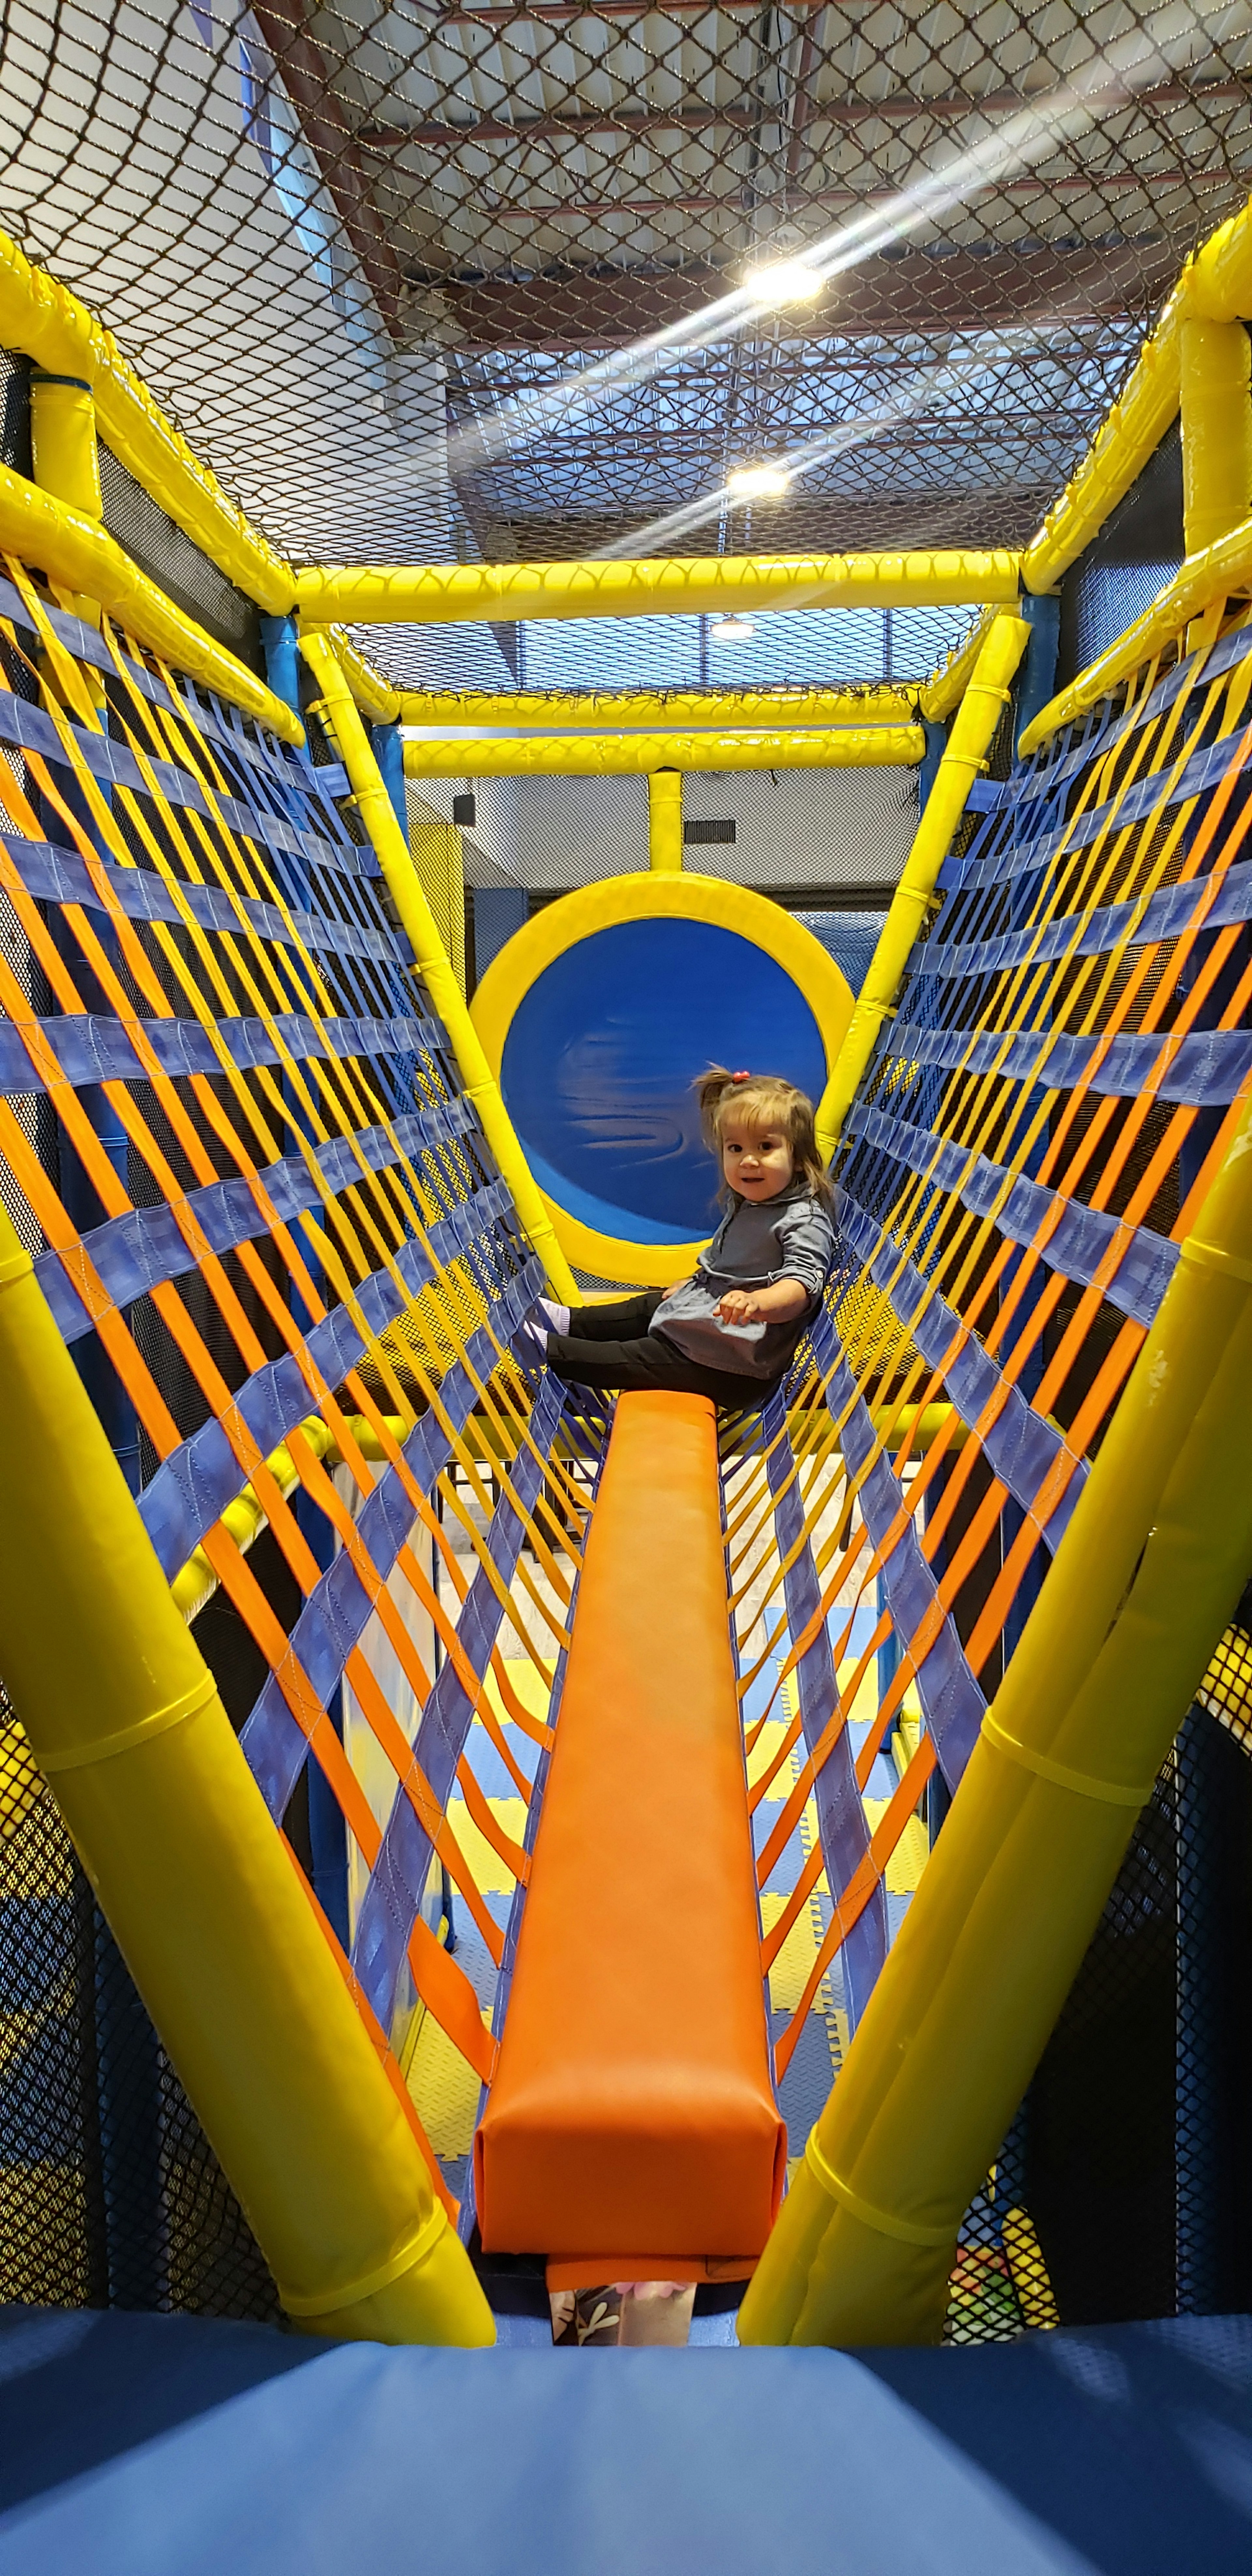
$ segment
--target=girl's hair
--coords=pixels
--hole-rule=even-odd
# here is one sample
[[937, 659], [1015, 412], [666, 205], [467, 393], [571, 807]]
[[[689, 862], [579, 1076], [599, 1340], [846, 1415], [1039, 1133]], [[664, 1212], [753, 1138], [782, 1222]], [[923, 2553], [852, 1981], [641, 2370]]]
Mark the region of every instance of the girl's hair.
[[712, 1067], [694, 1084], [706, 1138], [720, 1158], [724, 1130], [732, 1117], [756, 1135], [775, 1128], [788, 1141], [796, 1176], [803, 1178], [812, 1194], [828, 1201], [832, 1194], [816, 1140], [814, 1105], [804, 1093], [780, 1076], [733, 1073], [723, 1067]]

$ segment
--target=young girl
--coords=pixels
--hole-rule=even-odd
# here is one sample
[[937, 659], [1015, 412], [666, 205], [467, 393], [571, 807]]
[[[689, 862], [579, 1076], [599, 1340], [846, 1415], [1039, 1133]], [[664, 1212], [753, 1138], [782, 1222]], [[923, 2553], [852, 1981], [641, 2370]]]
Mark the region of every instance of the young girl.
[[727, 1214], [692, 1276], [665, 1292], [649, 1291], [622, 1301], [568, 1310], [541, 1299], [515, 1339], [514, 1350], [529, 1365], [544, 1359], [561, 1379], [580, 1385], [620, 1391], [665, 1388], [708, 1395], [717, 1403], [738, 1409], [760, 1402], [780, 1382], [822, 1293], [836, 1246], [829, 1191], [816, 1145], [813, 1105], [804, 1094], [781, 1078], [713, 1069], [696, 1084], [706, 1136], [720, 1160]]

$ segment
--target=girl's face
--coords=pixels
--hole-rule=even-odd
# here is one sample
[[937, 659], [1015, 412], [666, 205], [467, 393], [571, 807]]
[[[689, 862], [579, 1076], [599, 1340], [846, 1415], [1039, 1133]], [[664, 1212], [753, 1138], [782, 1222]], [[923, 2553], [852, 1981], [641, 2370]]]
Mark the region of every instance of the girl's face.
[[755, 1133], [731, 1119], [722, 1127], [721, 1142], [723, 1177], [732, 1190], [751, 1202], [765, 1202], [782, 1193], [792, 1181], [794, 1168], [790, 1145], [781, 1130], [772, 1127]]

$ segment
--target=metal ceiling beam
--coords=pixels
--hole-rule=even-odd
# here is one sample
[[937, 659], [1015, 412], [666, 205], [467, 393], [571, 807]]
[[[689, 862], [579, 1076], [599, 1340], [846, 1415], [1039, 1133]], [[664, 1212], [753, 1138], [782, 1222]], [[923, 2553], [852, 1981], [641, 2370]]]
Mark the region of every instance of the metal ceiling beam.
[[[480, 211], [477, 200], [473, 206], [482, 232], [497, 224], [648, 219], [663, 214], [705, 212], [738, 213], [736, 189], [716, 194], [671, 195], [641, 200], [618, 200], [609, 195], [501, 205]], [[1227, 181], [1227, 172], [1176, 168], [1145, 172], [1128, 169], [1047, 179], [1032, 177], [1012, 181], [992, 180], [970, 193], [970, 201], [989, 196], [1010, 199], [1095, 195], [1104, 190], [1134, 189], [1149, 198], [1161, 188], [1204, 185], [1205, 180]], [[805, 192], [804, 206], [854, 205], [867, 210], [893, 201], [894, 192], [868, 193], [846, 186]], [[450, 209], [444, 223], [455, 220]]]
[[[1035, 248], [980, 256], [963, 250], [939, 257], [918, 249], [898, 258], [872, 257], [837, 279], [821, 305], [786, 314], [776, 326], [790, 344], [893, 335], [941, 336], [1046, 316], [1050, 329], [1130, 319], [1142, 324], [1160, 292], [1176, 274], [1179, 254], [1167, 239], [1090, 250]], [[704, 262], [657, 274], [632, 272], [628, 267], [472, 283], [446, 279], [439, 290], [444, 309], [457, 328], [461, 349], [560, 351], [624, 345], [697, 313], [702, 305], [719, 300], [735, 282], [731, 269]], [[705, 351], [701, 363], [709, 366], [717, 353]]]
[[[559, 110], [512, 118], [486, 115], [461, 122], [446, 117], [405, 126], [371, 122], [356, 129], [356, 141], [371, 152], [390, 154], [413, 146], [456, 154], [466, 143], [526, 142], [549, 138], [584, 140], [598, 133], [639, 135], [656, 131], [726, 129], [755, 130], [771, 110], [754, 100], [716, 105], [700, 100], [664, 107], [631, 107], [575, 113]], [[932, 97], [905, 91], [884, 99], [857, 97], [825, 100], [812, 96], [806, 85], [804, 125], [810, 129], [825, 125], [851, 129], [867, 123], [914, 123], [923, 117], [946, 123], [974, 117], [1016, 114], [1031, 103], [1029, 95], [1008, 89], [986, 94], [952, 93]], [[1199, 105], [1246, 101], [1248, 92], [1242, 83], [1205, 84], [1194, 88], [1175, 82], [1136, 92], [1112, 86], [1099, 96], [1102, 113], [1113, 114], [1123, 107]]]
[[393, 337], [399, 339], [408, 290], [403, 268], [382, 215], [374, 201], [355, 136], [333, 89], [334, 69], [310, 30], [307, 0], [254, 0], [254, 16], [300, 121], [302, 129], [384, 323]]

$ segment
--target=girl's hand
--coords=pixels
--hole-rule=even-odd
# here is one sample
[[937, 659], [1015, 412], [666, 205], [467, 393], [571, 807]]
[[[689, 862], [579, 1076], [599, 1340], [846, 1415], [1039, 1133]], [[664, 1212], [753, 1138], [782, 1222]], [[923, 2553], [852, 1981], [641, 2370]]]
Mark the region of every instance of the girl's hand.
[[727, 1292], [719, 1302], [718, 1315], [723, 1322], [734, 1325], [756, 1322], [793, 1320], [804, 1313], [809, 1303], [809, 1294], [799, 1281], [785, 1277], [757, 1291], [735, 1290]]

